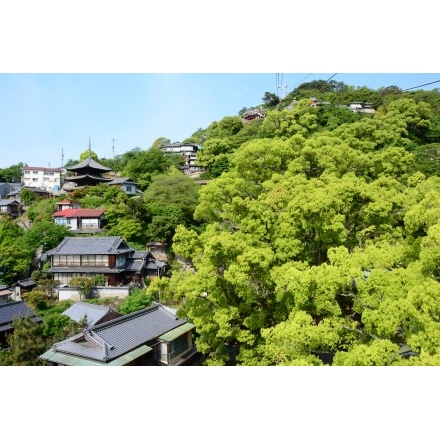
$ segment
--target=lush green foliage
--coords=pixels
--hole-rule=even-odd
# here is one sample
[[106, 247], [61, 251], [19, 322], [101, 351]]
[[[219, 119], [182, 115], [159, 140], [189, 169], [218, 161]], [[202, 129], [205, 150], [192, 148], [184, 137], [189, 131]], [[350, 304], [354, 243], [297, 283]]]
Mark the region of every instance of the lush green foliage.
[[11, 166], [7, 168], [1, 169], [0, 170], [0, 182], [17, 183], [21, 182], [22, 173], [22, 169], [24, 165], [25, 164], [21, 162], [19, 163]]
[[[320, 365], [330, 360], [336, 365], [437, 365], [439, 357], [440, 318], [436, 313], [435, 299], [440, 293], [438, 244], [440, 227], [437, 209], [438, 181], [433, 168], [426, 176], [417, 171], [423, 169], [415, 151], [428, 141], [438, 140], [437, 110], [425, 102], [398, 96], [373, 115], [358, 117], [339, 111], [310, 109], [299, 101], [294, 110], [270, 111], [259, 129], [262, 138], [249, 141], [234, 150], [227, 147], [229, 169], [201, 189], [195, 217], [210, 223], [202, 234], [179, 226], [174, 237], [173, 251], [191, 260], [196, 270], [175, 275], [160, 287], [166, 299], [184, 299], [179, 313], [189, 317], [197, 327], [197, 347], [207, 355], [208, 365]], [[407, 343], [418, 356], [406, 358], [399, 356], [399, 348]]]
[[[267, 93], [265, 119], [244, 123], [239, 116], [228, 116], [194, 132], [189, 141], [202, 144], [197, 161], [207, 167], [208, 184], [200, 187], [173, 167], [181, 159], [163, 155], [158, 147], [165, 140], [160, 137], [148, 151], [137, 148], [115, 158], [119, 170], [140, 184], [144, 194], [130, 198], [119, 190], [102, 185], [73, 193], [82, 206], [106, 208], [105, 235], [120, 235], [143, 250], [147, 241], [165, 241], [176, 254], [191, 262], [195, 270], [174, 270], [171, 277], [153, 281], [147, 290], [134, 291], [119, 309], [125, 313], [143, 308], [160, 294], [162, 302], [181, 303], [180, 316], [187, 316], [197, 327], [197, 348], [207, 356], [207, 365], [321, 365], [330, 361], [335, 365], [440, 365], [440, 251], [440, 178], [437, 165], [440, 140], [440, 91], [407, 92], [392, 86], [375, 91], [364, 87], [356, 88], [332, 81], [304, 83], [278, 104]], [[50, 207], [34, 202], [30, 210], [34, 223], [30, 231], [22, 231], [12, 220], [0, 220], [0, 283], [9, 283], [29, 270], [35, 250], [49, 241], [54, 247], [66, 232], [46, 225]], [[31, 337], [37, 347], [40, 338], [61, 334], [66, 327], [62, 319], [53, 317], [42, 333]], [[335, 104], [347, 105], [351, 101], [369, 102], [377, 108], [374, 114], [355, 114]], [[406, 344], [418, 355], [406, 358], [399, 355], [399, 349]], [[33, 305], [45, 313], [43, 301], [36, 293]], [[310, 96], [331, 105], [310, 107]], [[15, 362], [31, 362], [18, 352]]]
[[146, 293], [146, 290], [141, 288], [133, 288], [130, 294], [127, 298], [126, 297], [120, 305], [118, 310], [121, 314], [125, 315], [142, 309], [151, 305], [153, 299], [151, 294]]

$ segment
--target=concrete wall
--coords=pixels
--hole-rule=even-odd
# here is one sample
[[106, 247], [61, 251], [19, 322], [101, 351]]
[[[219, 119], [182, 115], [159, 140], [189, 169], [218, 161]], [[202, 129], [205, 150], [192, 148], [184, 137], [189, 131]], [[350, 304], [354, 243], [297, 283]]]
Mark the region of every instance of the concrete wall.
[[[94, 298], [114, 297], [123, 298], [129, 296], [130, 291], [130, 287], [118, 287], [104, 286], [102, 287], [96, 287], [93, 289], [92, 296]], [[58, 300], [70, 300], [77, 301], [81, 300], [80, 294], [78, 289], [73, 287], [59, 287], [58, 290]]]

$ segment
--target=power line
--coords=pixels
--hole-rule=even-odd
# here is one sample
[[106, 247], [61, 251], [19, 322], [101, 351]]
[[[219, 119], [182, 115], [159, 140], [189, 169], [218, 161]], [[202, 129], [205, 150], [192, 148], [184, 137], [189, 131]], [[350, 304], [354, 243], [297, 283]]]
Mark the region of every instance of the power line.
[[304, 78], [302, 80], [295, 84], [294, 88], [298, 85], [303, 83], [305, 80], [306, 79], [313, 74], [311, 73], [309, 74]]
[[428, 83], [418, 86], [410, 88], [403, 90], [402, 90], [403, 92], [406, 91], [422, 87], [428, 85], [440, 82], [440, 80], [436, 80], [438, 81], [435, 81]]
[[337, 73], [333, 74], [327, 81], [326, 79], [326, 82], [330, 81], [333, 77], [337, 75]]

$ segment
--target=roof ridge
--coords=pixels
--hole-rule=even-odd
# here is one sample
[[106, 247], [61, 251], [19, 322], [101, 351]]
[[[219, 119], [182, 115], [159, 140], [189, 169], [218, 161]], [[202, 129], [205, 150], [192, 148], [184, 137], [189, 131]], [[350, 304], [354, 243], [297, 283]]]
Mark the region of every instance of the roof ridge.
[[122, 322], [128, 321], [144, 314], [150, 313], [158, 309], [159, 309], [160, 304], [156, 304], [148, 307], [117, 318], [111, 320], [100, 324], [95, 325], [90, 328], [90, 331], [101, 330], [104, 328], [109, 328]]

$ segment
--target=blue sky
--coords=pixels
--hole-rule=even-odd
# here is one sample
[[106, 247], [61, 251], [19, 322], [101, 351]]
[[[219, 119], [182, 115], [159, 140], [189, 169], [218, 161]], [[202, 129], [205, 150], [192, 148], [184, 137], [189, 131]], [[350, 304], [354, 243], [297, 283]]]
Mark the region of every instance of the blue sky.
[[[199, 128], [206, 128], [211, 122], [237, 114], [240, 109], [260, 104], [265, 91], [276, 92], [276, 72], [282, 72], [286, 93], [303, 82], [330, 78], [350, 85], [377, 88], [393, 84], [404, 89], [440, 80], [440, 75], [431, 42], [437, 42], [437, 14], [423, 13], [423, 21], [414, 19], [414, 10], [400, 4], [397, 21], [395, 4], [374, 0], [361, 13], [346, 0], [316, 1], [306, 5], [297, 5], [287, 14], [284, 2], [272, 2], [263, 8], [248, 1], [239, 2], [224, 0], [221, 7], [209, 8], [199, 0], [146, 3], [139, 0], [112, 1], [104, 0], [66, 2], [19, 0], [0, 7], [0, 39], [4, 42], [0, 59], [0, 169], [22, 162], [35, 166], [60, 166], [70, 159], [77, 159], [87, 149], [90, 136], [92, 149], [100, 157], [112, 158], [113, 154], [118, 155], [137, 147], [147, 150], [159, 136], [181, 142]], [[377, 74], [373, 72], [413, 72], [409, 74]], [[336, 72], [359, 72], [350, 75]], [[436, 84], [424, 87], [429, 89], [440, 85]]]
[[[419, 86], [440, 80], [440, 73], [383, 74], [311, 73], [230, 73], [183, 73], [101, 73], [35, 73], [2, 73], [0, 77], [0, 144], [4, 153], [0, 156], [0, 168], [5, 168], [22, 161], [31, 166], [60, 166], [69, 159], [79, 159], [79, 155], [88, 148], [89, 136], [93, 150], [100, 157], [110, 158], [136, 147], [148, 149], [159, 136], [169, 138], [172, 142], [182, 141], [199, 128], [205, 128], [212, 122], [227, 116], [237, 115], [240, 109], [260, 104], [266, 91], [278, 94], [277, 84], [282, 80], [287, 94], [301, 83], [319, 79], [341, 81], [348, 85], [369, 87], [373, 89], [393, 85], [406, 89]], [[439, 82], [422, 87], [428, 89], [440, 87]]]

